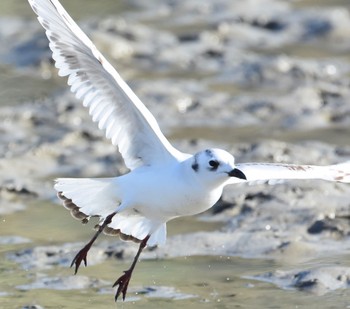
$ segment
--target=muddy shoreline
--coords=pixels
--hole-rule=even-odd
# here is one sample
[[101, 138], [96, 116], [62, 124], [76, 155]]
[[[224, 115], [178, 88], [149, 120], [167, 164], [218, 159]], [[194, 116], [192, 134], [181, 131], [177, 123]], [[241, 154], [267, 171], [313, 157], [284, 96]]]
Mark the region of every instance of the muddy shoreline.
[[[192, 0], [185, 3], [169, 2], [146, 4], [138, 0], [123, 13], [100, 17], [83, 17], [79, 22], [96, 44], [107, 56], [157, 119], [163, 131], [180, 150], [192, 153], [207, 147], [221, 147], [233, 153], [237, 162], [289, 162], [307, 164], [326, 165], [350, 160], [350, 96], [349, 85], [350, 19], [349, 6], [314, 7], [286, 1], [250, 1], [245, 7], [238, 1], [221, 0], [203, 5], [200, 1]], [[16, 295], [16, 291], [47, 288], [52, 290], [98, 288], [105, 287], [106, 282], [92, 276], [69, 277], [52, 274], [51, 269], [65, 269], [86, 238], [79, 234], [70, 241], [46, 240], [28, 236], [29, 222], [17, 223], [24, 228], [15, 230], [7, 223], [36, 210], [34, 205], [45, 204], [60, 207], [52, 187], [53, 179], [60, 177], [104, 177], [120, 175], [127, 171], [120, 156], [91, 121], [87, 112], [68, 90], [64, 81], [57, 77], [43, 32], [32, 14], [24, 17], [0, 17], [0, 65], [3, 97], [0, 103], [0, 231], [0, 242], [4, 249], [1, 255], [7, 262], [27, 271], [29, 282], [0, 289], [5, 295]], [[276, 289], [292, 289], [322, 295], [349, 288], [350, 266], [340, 258], [338, 263], [312, 264], [315, 260], [347, 255], [350, 247], [350, 185], [314, 181], [294, 181], [272, 186], [267, 184], [229, 187], [216, 206], [193, 219], [198, 225], [198, 230], [187, 232], [174, 229], [164, 247], [148, 249], [143, 256], [144, 260], [169, 260], [190, 256], [219, 256], [278, 261], [282, 266], [276, 270], [256, 272], [250, 279], [273, 284]], [[89, 264], [96, 266], [113, 261], [129, 261], [137, 249], [135, 245], [104, 237], [90, 253]], [[156, 292], [156, 298], [163, 294], [170, 299], [182, 299], [187, 297], [171, 287], [156, 286], [144, 291], [145, 296]], [[50, 218], [50, 227], [43, 222], [42, 230], [49, 234], [55, 220]], [[74, 220], [65, 212], [63, 220]], [[212, 224], [213, 228], [201, 230], [207, 224]], [[76, 230], [82, 229], [76, 221]], [[86, 236], [92, 231], [85, 228]]]

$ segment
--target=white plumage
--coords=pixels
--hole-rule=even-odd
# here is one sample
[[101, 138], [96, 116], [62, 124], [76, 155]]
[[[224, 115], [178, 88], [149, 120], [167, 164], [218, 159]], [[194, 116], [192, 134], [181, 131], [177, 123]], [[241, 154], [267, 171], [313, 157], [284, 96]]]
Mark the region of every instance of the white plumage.
[[[105, 130], [107, 138], [111, 139], [112, 143], [118, 147], [127, 165], [132, 171], [140, 167], [147, 171], [143, 173], [144, 180], [148, 185], [155, 177], [154, 186], [159, 187], [153, 192], [144, 190], [144, 195], [140, 199], [148, 200], [150, 194], [159, 194], [164, 197], [162, 188], [168, 182], [163, 176], [159, 183], [157, 175], [146, 169], [162, 166], [171, 170], [182, 162], [197, 157], [182, 153], [175, 149], [163, 135], [154, 117], [90, 40], [76, 24], [57, 0], [28, 0], [37, 15], [39, 21], [45, 29], [57, 68], [60, 76], [68, 76], [68, 83], [78, 99], [82, 100], [84, 106], [88, 108], [93, 121], [97, 122], [100, 129]], [[136, 205], [139, 201], [134, 201], [134, 205], [126, 205], [129, 198], [126, 193], [121, 191], [121, 182], [124, 178], [112, 178], [108, 179], [58, 179], [55, 185], [55, 189], [73, 202], [86, 217], [95, 216], [101, 217], [101, 222], [113, 211], [118, 210], [119, 213], [108, 226], [139, 239], [146, 234], [156, 230], [164, 223], [174, 217], [194, 213], [189, 208], [194, 205], [183, 205], [184, 211], [171, 211], [170, 202], [166, 200], [162, 201], [168, 210], [161, 225], [157, 220], [152, 221], [152, 217], [159, 217], [159, 209], [154, 205], [141, 206], [148, 211], [142, 215], [134, 213], [127, 208], [137, 209], [140, 205]], [[220, 191], [225, 184], [251, 181], [290, 179], [323, 179], [333, 181], [350, 182], [350, 163], [345, 163], [340, 165], [326, 166], [308, 166], [260, 163], [248, 163], [235, 165], [246, 175], [247, 180], [231, 177], [220, 182], [214, 189], [207, 186], [206, 190]], [[165, 242], [165, 235], [159, 232], [158, 237], [152, 237], [149, 241], [149, 246]], [[167, 197], [170, 201], [180, 194], [192, 194], [184, 192], [176, 192], [171, 196]], [[199, 211], [203, 211], [213, 205], [206, 204], [201, 207], [196, 207]], [[127, 189], [133, 196], [139, 193], [132, 189], [133, 185], [131, 180], [131, 189]], [[195, 196], [191, 199], [197, 201], [201, 199]], [[188, 187], [195, 195], [195, 188]], [[215, 194], [214, 203], [218, 194]], [[137, 171], [134, 178], [138, 177]], [[160, 229], [165, 233], [165, 228]]]
[[131, 172], [120, 177], [97, 179], [57, 179], [55, 187], [64, 203], [74, 217], [85, 222], [91, 217], [96, 216], [100, 218], [100, 229], [92, 240], [81, 250], [73, 261], [76, 265], [76, 272], [82, 260], [86, 263], [86, 254], [94, 241], [102, 230], [109, 234], [120, 235], [122, 239], [129, 239], [141, 242], [139, 250], [130, 269], [116, 281], [115, 285], [119, 285], [116, 298], [122, 293], [124, 298], [131, 275], [140, 253], [146, 244], [150, 245], [163, 244], [166, 239], [166, 222], [176, 217], [197, 214], [211, 207], [220, 198], [224, 185], [250, 181], [266, 181], [282, 179], [322, 179], [331, 181], [350, 182], [350, 162], [328, 166], [310, 166], [256, 163], [236, 164], [232, 155], [221, 149], [207, 149], [194, 155], [186, 154], [175, 149], [163, 135], [154, 117], [95, 46], [76, 24], [57, 0], [28, 0], [46, 32], [57, 68], [60, 76], [68, 76], [68, 83], [78, 99], [87, 107], [92, 118], [118, 148]]
[[[260, 181], [282, 180], [295, 179], [318, 179], [330, 181], [336, 181], [348, 183], [350, 182], [350, 162], [326, 166], [305, 165], [287, 164], [257, 163], [252, 163], [236, 164], [236, 167], [240, 169], [246, 176], [249, 182]], [[241, 182], [243, 181], [236, 178], [232, 178], [232, 183]]]
[[155, 164], [169, 160], [173, 160], [173, 156], [178, 154], [177, 150], [171, 146], [160, 130], [154, 117], [95, 46], [71, 18], [58, 1], [54, 0], [28, 0], [31, 5], [44, 29], [50, 42], [49, 46], [53, 53], [52, 55], [60, 76], [68, 76], [68, 83], [71, 87], [71, 91], [75, 93], [77, 98], [82, 100], [84, 106], [88, 108], [93, 120], [98, 123], [99, 128], [106, 131], [108, 137], [114, 145], [118, 146], [127, 166], [132, 169], [144, 164]]

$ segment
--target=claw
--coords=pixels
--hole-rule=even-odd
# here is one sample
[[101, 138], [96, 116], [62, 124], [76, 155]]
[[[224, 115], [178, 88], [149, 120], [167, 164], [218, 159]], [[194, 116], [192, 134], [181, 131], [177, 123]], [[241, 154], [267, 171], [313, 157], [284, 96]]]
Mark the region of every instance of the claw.
[[71, 265], [69, 266], [72, 267], [75, 263], [75, 270], [74, 274], [76, 275], [80, 266], [81, 262], [84, 261], [85, 268], [87, 265], [87, 254], [90, 248], [91, 247], [87, 245], [79, 251], [77, 255], [76, 255], [72, 261]]
[[141, 242], [137, 253], [134, 258], [133, 262], [128, 270], [124, 271], [124, 274], [116, 280], [117, 281], [113, 284], [113, 288], [114, 287], [118, 286], [117, 293], [116, 291], [115, 298], [116, 302], [121, 293], [123, 301], [125, 301], [125, 299], [129, 282], [131, 278], [132, 274], [140, 255], [142, 251], [145, 247], [149, 238], [150, 238], [150, 235], [146, 236]]
[[125, 299], [129, 282], [131, 278], [132, 272], [133, 271], [128, 270], [126, 271], [124, 271], [124, 275], [123, 275], [116, 280], [112, 287], [114, 287], [118, 286], [117, 292], [116, 292], [115, 296], [115, 300], [116, 302], [121, 293], [123, 301], [125, 301]]
[[111, 221], [116, 212], [114, 212], [107, 216], [102, 225], [99, 226], [98, 230], [90, 241], [90, 242], [85, 245], [78, 253], [74, 258], [70, 266], [71, 268], [75, 263], [75, 274], [77, 274], [79, 268], [82, 261], [84, 261], [85, 268], [87, 265], [87, 254], [90, 249], [92, 245], [100, 234], [104, 229]]

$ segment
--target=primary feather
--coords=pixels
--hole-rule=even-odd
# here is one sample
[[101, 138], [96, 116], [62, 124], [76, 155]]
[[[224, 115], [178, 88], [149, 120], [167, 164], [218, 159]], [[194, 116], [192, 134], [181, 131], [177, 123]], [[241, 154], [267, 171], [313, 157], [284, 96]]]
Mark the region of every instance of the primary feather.
[[106, 59], [72, 19], [57, 0], [29, 0], [30, 5], [38, 16], [38, 20], [46, 30], [46, 34], [50, 42], [49, 46], [53, 53], [53, 58], [61, 76], [68, 76], [68, 83], [78, 99], [82, 100], [84, 105], [88, 108], [93, 120], [98, 123], [99, 128], [106, 131], [106, 137], [110, 139], [114, 145], [118, 146], [126, 165], [131, 169], [144, 165], [164, 164], [174, 160], [182, 154], [173, 147], [163, 135], [154, 117]]
[[[246, 175], [248, 182], [277, 180], [300, 179], [319, 179], [339, 182], [350, 183], [350, 161], [339, 164], [325, 166], [305, 165], [289, 164], [267, 163], [243, 163], [235, 165]], [[233, 177], [231, 183], [236, 183], [243, 181]]]

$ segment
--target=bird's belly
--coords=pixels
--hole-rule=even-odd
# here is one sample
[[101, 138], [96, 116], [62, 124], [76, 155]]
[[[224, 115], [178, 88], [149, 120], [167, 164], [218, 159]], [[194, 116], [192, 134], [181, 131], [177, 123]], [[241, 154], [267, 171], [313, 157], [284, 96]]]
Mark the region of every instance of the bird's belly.
[[183, 191], [172, 188], [167, 188], [163, 186], [160, 190], [143, 190], [143, 194], [138, 195], [142, 197], [136, 202], [134, 207], [136, 211], [148, 217], [159, 218], [159, 220], [166, 221], [174, 217], [194, 215], [202, 212], [208, 209], [220, 198], [220, 194], [211, 192], [211, 194]]
[[189, 185], [183, 179], [160, 173], [140, 173], [136, 175], [128, 174], [119, 178], [120, 186], [124, 201], [128, 204], [127, 208], [152, 220], [167, 221], [175, 217], [192, 215], [200, 213], [210, 208], [220, 197], [222, 192], [222, 188], [211, 190], [205, 190], [194, 185]]

